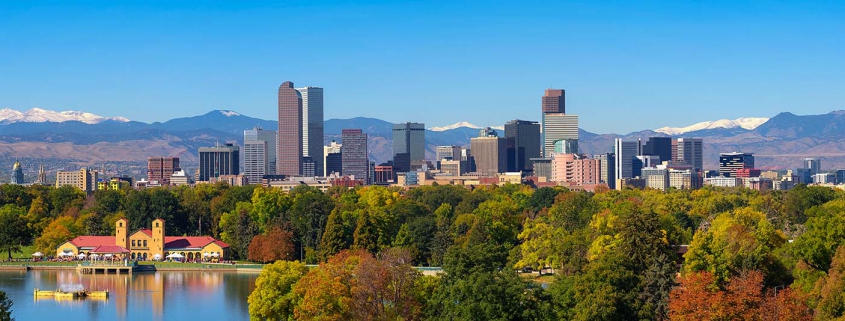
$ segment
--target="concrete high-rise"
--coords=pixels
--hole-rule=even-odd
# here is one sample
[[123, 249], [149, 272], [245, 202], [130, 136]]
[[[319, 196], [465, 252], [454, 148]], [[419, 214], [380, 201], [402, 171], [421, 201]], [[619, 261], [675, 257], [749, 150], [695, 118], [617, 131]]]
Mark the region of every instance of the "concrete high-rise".
[[407, 172], [411, 170], [411, 163], [414, 162], [425, 160], [425, 131], [424, 124], [420, 123], [416, 123], [406, 122], [407, 123], [394, 124], [392, 132], [393, 134], [393, 146], [394, 170], [397, 172]]
[[276, 143], [277, 135], [276, 131], [270, 130], [265, 130], [257, 126], [252, 129], [244, 131], [244, 175], [247, 177], [250, 184], [256, 184], [261, 182], [264, 175], [271, 175], [275, 174], [276, 160]]
[[608, 185], [609, 189], [615, 189], [615, 185], [616, 181], [615, 174], [616, 174], [615, 169], [616, 162], [615, 161], [615, 153], [606, 153], [604, 154], [596, 155], [595, 158], [600, 160], [600, 181]]
[[203, 147], [199, 148], [199, 172], [198, 181], [208, 181], [212, 178], [216, 178], [222, 175], [240, 175], [240, 146], [228, 143], [223, 146], [209, 147]]
[[620, 138], [616, 138], [614, 146], [615, 162], [615, 178], [616, 180], [628, 178], [633, 178], [635, 172], [634, 165], [636, 156], [641, 154], [639, 141], [624, 141]]
[[471, 146], [472, 154], [475, 164], [475, 170], [479, 175], [489, 177], [494, 176], [507, 170], [507, 148], [506, 139], [502, 137], [490, 136], [486, 137], [479, 137], [471, 138]]
[[521, 120], [511, 120], [505, 124], [505, 138], [507, 139], [508, 157], [508, 171], [522, 171], [526, 172], [534, 170], [530, 160], [532, 158], [537, 158], [541, 156], [541, 127], [538, 122]]
[[369, 172], [369, 165], [367, 145], [367, 134], [363, 133], [361, 129], [342, 129], [342, 136], [341, 156], [342, 160], [342, 174], [352, 176], [356, 179], [362, 180], [364, 184], [368, 184]]
[[287, 81], [280, 85], [278, 92], [278, 137], [276, 151], [277, 160], [276, 167], [276, 174], [290, 176], [299, 176], [302, 172], [303, 142], [303, 104], [300, 92], [295, 89], [293, 82]]
[[171, 183], [170, 178], [173, 173], [180, 170], [180, 159], [177, 157], [148, 157], [147, 179], [151, 182], [154, 181], [158, 182], [162, 186], [169, 186]]
[[553, 154], [554, 146], [555, 142], [561, 140], [578, 140], [578, 119], [577, 115], [566, 115], [565, 102], [565, 90], [561, 89], [547, 89], [542, 99], [542, 107], [541, 132], [543, 144], [542, 146], [542, 156], [548, 158]]
[[658, 156], [661, 162], [666, 161], [672, 161], [672, 137], [650, 137], [645, 143], [642, 148], [642, 154], [649, 156]]
[[803, 162], [803, 168], [808, 170], [811, 177], [812, 176], [820, 173], [821, 167], [821, 162], [819, 158], [804, 158], [802, 162]]
[[304, 87], [302, 88], [296, 88], [302, 99], [302, 130], [303, 134], [302, 147], [304, 157], [310, 157], [314, 163], [315, 171], [315, 176], [323, 176], [324, 165], [323, 167], [324, 157], [323, 150], [324, 128], [323, 88], [317, 87]]
[[754, 158], [752, 153], [742, 153], [734, 152], [732, 153], [720, 153], [720, 163], [719, 172], [721, 176], [728, 177], [736, 177], [737, 170], [744, 169], [753, 169], [755, 165], [754, 162]]
[[454, 160], [461, 161], [461, 154], [462, 148], [458, 146], [450, 145], [452, 146], [437, 146], [436, 151], [436, 161], [447, 160]]
[[[554, 146], [557, 141], [564, 140], [576, 141], [579, 139], [578, 124], [578, 115], [568, 115], [560, 113], [555, 113], [553, 114], [544, 114], [543, 133], [543, 152], [544, 157], [550, 157], [554, 152]], [[574, 142], [570, 142], [571, 146]], [[576, 142], [574, 146], [578, 146]]]
[[74, 186], [85, 192], [94, 192], [97, 188], [97, 182], [100, 174], [96, 171], [93, 171], [87, 168], [82, 168], [78, 171], [57, 171], [57, 177], [55, 187], [70, 186]]
[[703, 141], [699, 138], [677, 138], [677, 159], [681, 162], [692, 167], [693, 171], [703, 170]]

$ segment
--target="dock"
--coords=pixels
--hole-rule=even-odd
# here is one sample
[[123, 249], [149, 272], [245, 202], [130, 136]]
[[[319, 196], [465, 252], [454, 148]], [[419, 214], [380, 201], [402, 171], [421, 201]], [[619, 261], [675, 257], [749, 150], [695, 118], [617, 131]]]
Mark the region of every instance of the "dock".
[[118, 262], [113, 263], [109, 262], [99, 263], [101, 262], [93, 263], [88, 262], [77, 265], [76, 270], [84, 274], [131, 274], [137, 270], [138, 266], [134, 264], [127, 264], [122, 261]]

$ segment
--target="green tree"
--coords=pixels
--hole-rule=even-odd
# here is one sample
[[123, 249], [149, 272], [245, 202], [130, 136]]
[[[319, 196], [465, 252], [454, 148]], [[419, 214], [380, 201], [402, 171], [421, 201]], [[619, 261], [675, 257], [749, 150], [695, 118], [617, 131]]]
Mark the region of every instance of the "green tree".
[[335, 208], [328, 217], [328, 221], [324, 232], [321, 239], [320, 250], [320, 261], [326, 261], [330, 257], [339, 252], [350, 247], [353, 241], [353, 231], [343, 218], [342, 209], [340, 208]]
[[8, 204], [0, 208], [0, 251], [8, 253], [8, 258], [11, 259], [13, 252], [19, 252], [22, 246], [30, 241], [32, 237], [31, 229], [27, 226], [27, 222], [25, 218], [25, 210], [13, 204]]
[[48, 198], [51, 205], [52, 213], [52, 217], [57, 217], [72, 207], [77, 208], [81, 208], [83, 199], [85, 198], [85, 193], [79, 189], [73, 186], [63, 186], [49, 190]]
[[783, 235], [770, 224], [765, 215], [750, 208], [739, 208], [731, 212], [719, 215], [713, 220], [708, 230], [697, 233], [685, 257], [685, 272], [707, 271], [714, 274], [716, 282], [721, 285], [728, 281], [730, 277], [744, 270], [762, 270], [768, 284], [778, 285], [790, 282], [781, 262], [772, 254], [773, 250], [783, 245], [786, 241]]
[[277, 320], [284, 320], [293, 319], [294, 305], [295, 307], [293, 288], [296, 283], [308, 272], [308, 268], [303, 264], [298, 261], [277, 261], [272, 264], [265, 265], [256, 281], [255, 289], [249, 296], [248, 300], [250, 317], [254, 319]]
[[260, 233], [250, 214], [251, 208], [251, 203], [245, 202], [240, 202], [232, 212], [224, 214], [220, 221], [221, 237], [223, 241], [229, 244], [236, 257], [240, 259], [246, 259], [248, 256], [249, 245], [254, 236]]
[[34, 245], [36, 250], [46, 254], [49, 253], [55, 253], [56, 249], [62, 244], [79, 235], [74, 226], [75, 220], [68, 216], [61, 216], [52, 221], [38, 238], [35, 239]]
[[0, 291], [0, 321], [13, 321], [16, 319], [12, 318], [12, 309], [13, 304], [12, 300], [8, 298], [7, 294], [3, 291]]
[[365, 250], [371, 253], [376, 253], [379, 249], [379, 232], [375, 222], [371, 219], [370, 210], [363, 210], [358, 218], [357, 226], [354, 232], [354, 248]]

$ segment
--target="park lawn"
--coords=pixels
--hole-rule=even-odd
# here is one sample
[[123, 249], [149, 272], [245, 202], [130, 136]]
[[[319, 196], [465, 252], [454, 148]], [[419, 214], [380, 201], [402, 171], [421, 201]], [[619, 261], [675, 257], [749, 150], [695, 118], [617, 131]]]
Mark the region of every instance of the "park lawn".
[[[21, 252], [12, 252], [12, 258], [15, 259], [32, 259], [32, 253], [36, 252], [34, 246], [29, 245], [31, 246], [22, 246], [21, 248]], [[0, 258], [5, 259], [9, 258], [8, 257], [8, 252], [3, 252], [5, 253], [0, 253]]]
[[555, 275], [551, 274], [546, 274], [538, 276], [537, 274], [531, 273], [522, 273], [518, 274], [523, 278], [540, 284], [549, 284], [554, 282], [555, 280]]

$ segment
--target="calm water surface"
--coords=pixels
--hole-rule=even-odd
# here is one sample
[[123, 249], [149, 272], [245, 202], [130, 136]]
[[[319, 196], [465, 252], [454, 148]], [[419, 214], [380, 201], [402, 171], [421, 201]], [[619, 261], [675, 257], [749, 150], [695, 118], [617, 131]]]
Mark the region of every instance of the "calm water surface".
[[[138, 273], [131, 275], [80, 274], [73, 270], [51, 271], [0, 271], [0, 290], [5, 291], [14, 302], [13, 315], [18, 321], [35, 320], [185, 320], [193, 321], [210, 320], [248, 320], [247, 298], [254, 288], [257, 273], [202, 272], [174, 272]], [[80, 284], [91, 290], [109, 289], [111, 296], [107, 299], [74, 299], [34, 298], [33, 289], [53, 290], [62, 285]]]

